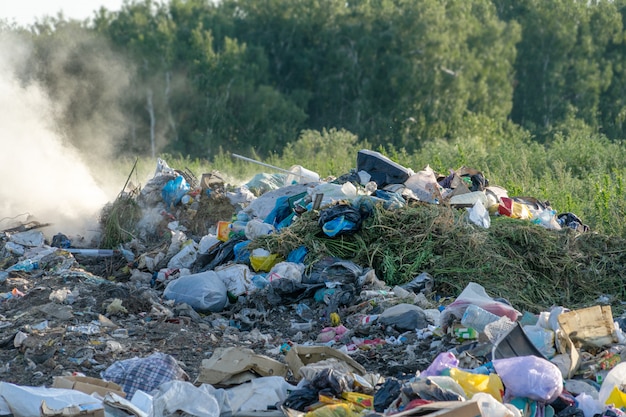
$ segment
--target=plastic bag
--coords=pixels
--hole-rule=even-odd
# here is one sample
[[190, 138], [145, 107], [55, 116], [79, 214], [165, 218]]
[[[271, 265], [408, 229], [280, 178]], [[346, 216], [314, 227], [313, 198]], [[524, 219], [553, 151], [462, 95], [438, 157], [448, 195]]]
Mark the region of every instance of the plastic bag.
[[220, 409], [216, 398], [210, 394], [196, 387], [189, 382], [173, 380], [162, 384], [161, 383], [153, 397], [153, 410], [152, 415], [155, 417], [171, 417], [180, 416], [182, 412], [187, 415], [202, 417], [220, 417]]
[[425, 377], [441, 375], [443, 371], [447, 369], [452, 368], [458, 367], [459, 361], [453, 353], [449, 352], [440, 352], [437, 356], [429, 366], [426, 370], [422, 371], [419, 375], [419, 377]]
[[401, 393], [401, 389], [402, 385], [397, 379], [393, 378], [387, 378], [383, 384], [376, 392], [374, 396], [374, 407], [375, 411], [381, 413], [385, 411], [394, 400], [398, 398]]
[[626, 362], [622, 362], [609, 371], [603, 381], [598, 395], [598, 399], [601, 404], [608, 404], [607, 401], [612, 392], [614, 387], [619, 387], [626, 383]]
[[585, 393], [582, 393], [575, 397], [576, 401], [577, 407], [578, 408], [583, 411], [585, 417], [592, 417], [597, 414], [601, 414], [604, 408], [604, 406], [590, 395]]
[[428, 322], [426, 318], [426, 315], [420, 307], [410, 304], [398, 304], [387, 309], [379, 316], [379, 320], [383, 325], [395, 327], [397, 330], [402, 331], [406, 330], [409, 331], [428, 327]]
[[261, 248], [258, 248], [253, 250], [250, 256], [250, 263], [255, 272], [263, 271], [264, 272], [269, 272], [279, 261], [279, 254], [270, 254], [268, 251]]
[[487, 393], [479, 392], [470, 399], [477, 402], [481, 413], [481, 417], [521, 417], [520, 411], [513, 406], [503, 404]]
[[276, 263], [269, 272], [267, 278], [270, 282], [279, 279], [289, 279], [299, 283], [302, 281], [302, 275], [306, 266], [302, 263], [284, 262]]
[[442, 325], [446, 326], [451, 315], [461, 319], [465, 310], [470, 304], [474, 304], [500, 317], [504, 316], [508, 317], [511, 321], [515, 321], [522, 314], [511, 306], [502, 302], [495, 300], [489, 296], [481, 285], [473, 282], [470, 282], [456, 299], [456, 300], [447, 306], [442, 313], [441, 320]]
[[168, 263], [167, 267], [171, 269], [176, 268], [180, 269], [185, 268], [189, 268], [193, 265], [196, 260], [198, 253], [198, 244], [191, 240], [186, 244], [182, 248], [177, 254], [172, 257]]
[[523, 356], [503, 359], [497, 359], [493, 361], [494, 368], [501, 379], [506, 389], [506, 393], [507, 397], [526, 397], [533, 400], [550, 403], [556, 399], [561, 393], [563, 389], [563, 382], [562, 375], [558, 367], [554, 364], [545, 359], [534, 356]]
[[481, 392], [489, 394], [497, 400], [501, 402], [504, 394], [504, 387], [499, 376], [495, 374], [490, 374], [486, 375], [482, 374], [476, 374], [464, 371], [457, 368], [450, 368], [449, 371], [450, 377], [456, 381], [464, 390], [467, 398], [471, 398], [477, 393]]
[[168, 207], [177, 205], [181, 200], [184, 195], [190, 190], [190, 187], [182, 175], [180, 175], [175, 178], [167, 182], [163, 188], [161, 193], [163, 201], [165, 202]]
[[469, 214], [469, 220], [478, 226], [485, 228], [489, 228], [491, 223], [489, 213], [486, 209], [484, 205], [481, 201], [476, 201], [473, 205], [471, 209], [468, 208]]
[[173, 300], [179, 303], [186, 303], [197, 311], [202, 312], [210, 311], [213, 312], [221, 312], [227, 302], [227, 288], [216, 272], [212, 271], [201, 272], [201, 273], [184, 276], [170, 282], [165, 289], [163, 295], [167, 299]]
[[231, 263], [214, 268], [214, 271], [222, 281], [226, 287], [227, 291], [236, 296], [238, 296], [246, 293], [254, 287], [251, 278], [253, 274], [252, 273], [247, 265], [241, 264]]

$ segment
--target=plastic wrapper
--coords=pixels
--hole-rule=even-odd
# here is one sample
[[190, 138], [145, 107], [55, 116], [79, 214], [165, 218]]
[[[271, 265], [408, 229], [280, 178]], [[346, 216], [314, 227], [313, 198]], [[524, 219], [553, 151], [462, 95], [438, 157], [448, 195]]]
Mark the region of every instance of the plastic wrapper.
[[538, 401], [549, 403], [555, 400], [561, 393], [563, 389], [563, 381], [561, 372], [557, 366], [545, 359], [534, 356], [522, 356], [503, 359], [497, 359], [493, 361], [494, 368], [501, 379], [506, 389], [506, 393], [507, 397], [526, 397]]

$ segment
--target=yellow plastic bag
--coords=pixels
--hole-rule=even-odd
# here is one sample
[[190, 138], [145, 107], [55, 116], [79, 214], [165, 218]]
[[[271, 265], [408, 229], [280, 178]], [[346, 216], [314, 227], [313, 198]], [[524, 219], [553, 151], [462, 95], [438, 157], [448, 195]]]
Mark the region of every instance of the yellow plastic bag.
[[616, 384], [611, 392], [606, 401], [605, 404], [609, 405], [612, 404], [616, 408], [621, 408], [626, 407], [626, 393], [620, 390]]
[[271, 254], [267, 256], [260, 256], [250, 255], [250, 263], [255, 272], [263, 271], [264, 272], [268, 272], [278, 263], [279, 259], [279, 254]]
[[464, 371], [457, 368], [450, 368], [450, 377], [456, 381], [464, 390], [468, 399], [472, 397], [475, 393], [482, 392], [490, 394], [497, 400], [501, 402], [504, 391], [504, 387], [500, 378], [497, 374], [491, 374], [487, 375], [481, 374], [475, 374]]

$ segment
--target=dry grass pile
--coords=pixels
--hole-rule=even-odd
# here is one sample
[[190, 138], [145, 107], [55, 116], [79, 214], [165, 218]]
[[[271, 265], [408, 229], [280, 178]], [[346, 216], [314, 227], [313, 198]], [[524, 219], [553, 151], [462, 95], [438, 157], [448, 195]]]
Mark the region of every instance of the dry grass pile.
[[102, 236], [100, 244], [100, 248], [116, 248], [121, 244], [130, 241], [136, 234], [136, 226], [142, 215], [142, 211], [134, 196], [130, 194], [120, 194], [116, 200], [106, 205], [101, 211], [100, 222], [102, 232]]
[[557, 305], [576, 308], [597, 304], [600, 297], [605, 297], [617, 313], [625, 310], [620, 302], [624, 297], [623, 283], [626, 276], [626, 241], [620, 238], [592, 233], [580, 234], [569, 228], [558, 231], [550, 230], [526, 221], [501, 217], [492, 217], [491, 228], [484, 229], [469, 223], [465, 211], [450, 207], [420, 204], [392, 210], [377, 207], [358, 233], [329, 239], [318, 225], [319, 212], [306, 212], [290, 226], [279, 233], [256, 239], [250, 247], [262, 247], [285, 256], [292, 250], [304, 244], [309, 252], [305, 261], [309, 264], [324, 256], [334, 256], [349, 260], [361, 266], [374, 268], [378, 276], [390, 285], [401, 284], [409, 281], [422, 272], [427, 272], [435, 278], [435, 289], [439, 295], [457, 296], [470, 281], [483, 285], [491, 296], [507, 298], [517, 309], [539, 312]]

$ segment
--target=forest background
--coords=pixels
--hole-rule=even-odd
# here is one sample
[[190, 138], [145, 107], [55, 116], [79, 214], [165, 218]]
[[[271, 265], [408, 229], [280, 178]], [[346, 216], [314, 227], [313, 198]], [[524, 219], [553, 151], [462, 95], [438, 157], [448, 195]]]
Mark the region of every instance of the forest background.
[[355, 167], [358, 149], [374, 149], [417, 171], [428, 165], [443, 175], [464, 165], [481, 170], [493, 185], [505, 187], [511, 196], [530, 196], [549, 201], [558, 212], [573, 212], [596, 232], [626, 236], [626, 146], [626, 0], [220, 0], [171, 0], [167, 2], [128, 0], [118, 12], [101, 9], [84, 22], [66, 20], [62, 15], [49, 17], [25, 28], [0, 20], [0, 30], [29, 49], [17, 72], [21, 84], [38, 83], [55, 104], [56, 128], [70, 144], [95, 158], [112, 157], [126, 173], [137, 157], [152, 170], [156, 156], [166, 156], [171, 166], [199, 172], [216, 169], [241, 178], [260, 171], [259, 166], [231, 158], [233, 152], [285, 168], [298, 163], [325, 176], [343, 174]]

